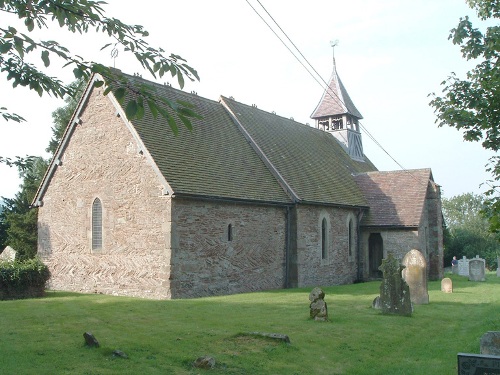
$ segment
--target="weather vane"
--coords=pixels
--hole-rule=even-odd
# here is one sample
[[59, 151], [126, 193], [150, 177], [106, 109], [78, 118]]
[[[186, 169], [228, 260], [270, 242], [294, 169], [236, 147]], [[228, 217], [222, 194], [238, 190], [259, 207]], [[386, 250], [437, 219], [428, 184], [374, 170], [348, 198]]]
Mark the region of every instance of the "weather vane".
[[118, 52], [119, 52], [117, 48], [116, 47], [111, 50], [111, 56], [113, 59], [113, 66], [115, 69], [115, 64], [117, 56], [118, 56]]
[[330, 41], [330, 44], [332, 48], [333, 64], [334, 68], [336, 64], [335, 63], [335, 58], [334, 51], [335, 47], [339, 45], [339, 40], [337, 39], [333, 41]]

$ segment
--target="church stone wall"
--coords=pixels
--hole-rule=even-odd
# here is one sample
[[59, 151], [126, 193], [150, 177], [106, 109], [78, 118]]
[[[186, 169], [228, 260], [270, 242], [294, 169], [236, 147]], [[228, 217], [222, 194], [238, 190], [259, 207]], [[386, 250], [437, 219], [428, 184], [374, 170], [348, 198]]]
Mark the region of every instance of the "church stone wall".
[[418, 249], [424, 254], [426, 254], [424, 250], [425, 244], [424, 236], [420, 234], [418, 229], [391, 229], [377, 228], [369, 229], [363, 228], [361, 238], [361, 247], [360, 252], [362, 255], [361, 265], [364, 280], [369, 278], [369, 242], [370, 234], [374, 233], [378, 233], [381, 235], [383, 243], [383, 258], [386, 258], [389, 253], [390, 253], [396, 258], [402, 261], [406, 253], [413, 249]]
[[[298, 287], [304, 287], [334, 285], [353, 283], [357, 278], [357, 234], [354, 235], [354, 242], [352, 246], [352, 255], [349, 257], [349, 237], [348, 222], [351, 218], [354, 224], [353, 228], [356, 234], [357, 226], [356, 215], [357, 211], [339, 208], [311, 206], [301, 206], [297, 207], [297, 247], [298, 269]], [[327, 253], [324, 260], [322, 256], [321, 238], [322, 234], [322, 221], [324, 217], [327, 221], [328, 226], [327, 237]]]
[[[171, 282], [172, 298], [188, 298], [215, 295], [222, 295], [276, 289], [285, 287], [285, 245], [286, 209], [281, 207], [252, 205], [174, 198], [172, 202], [172, 243]], [[231, 239], [227, 229], [231, 228]]]
[[[81, 124], [76, 127], [62, 159], [62, 164], [57, 168], [43, 199], [43, 206], [39, 208], [39, 229], [38, 252], [48, 266], [52, 274], [49, 284], [50, 289], [90, 293], [100, 293], [155, 298], [170, 298], [170, 254], [170, 215], [171, 197], [161, 195], [162, 187], [145, 157], [139, 153], [138, 147], [123, 121], [115, 115], [116, 111], [108, 99], [100, 94], [100, 90], [94, 90], [88, 107], [81, 115]], [[91, 251], [91, 208], [95, 197], [102, 201], [103, 233], [103, 246], [101, 251]]]

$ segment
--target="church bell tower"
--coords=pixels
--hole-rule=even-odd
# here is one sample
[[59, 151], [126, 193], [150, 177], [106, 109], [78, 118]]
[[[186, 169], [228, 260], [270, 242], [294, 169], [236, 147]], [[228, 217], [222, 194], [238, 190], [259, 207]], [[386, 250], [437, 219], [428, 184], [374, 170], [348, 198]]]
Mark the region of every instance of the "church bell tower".
[[[335, 59], [333, 56], [333, 72], [329, 81], [329, 86], [324, 92], [322, 97], [316, 108], [310, 117], [315, 120], [316, 127], [333, 135], [340, 143], [353, 160], [364, 161], [364, 157], [360, 130], [359, 127], [359, 121], [362, 117], [350, 98], [342, 82], [339, 77], [336, 68]], [[336, 43], [332, 43], [332, 47], [336, 47]]]

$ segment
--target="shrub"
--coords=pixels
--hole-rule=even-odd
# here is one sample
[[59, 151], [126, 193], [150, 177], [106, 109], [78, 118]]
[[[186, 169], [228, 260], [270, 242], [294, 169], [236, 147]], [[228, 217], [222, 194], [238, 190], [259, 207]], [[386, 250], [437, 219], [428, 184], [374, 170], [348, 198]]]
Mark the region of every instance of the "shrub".
[[45, 285], [50, 276], [50, 273], [46, 265], [38, 258], [28, 260], [18, 261], [0, 262], [0, 300], [40, 297], [44, 295]]

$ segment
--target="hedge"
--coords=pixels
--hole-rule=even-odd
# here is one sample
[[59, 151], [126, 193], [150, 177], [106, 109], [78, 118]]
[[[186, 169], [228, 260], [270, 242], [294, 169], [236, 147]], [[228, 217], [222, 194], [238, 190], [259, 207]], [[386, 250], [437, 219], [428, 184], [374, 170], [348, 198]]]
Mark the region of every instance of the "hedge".
[[43, 296], [45, 291], [45, 285], [50, 276], [50, 272], [45, 264], [37, 258], [23, 261], [16, 261], [0, 262], [0, 300], [16, 299], [38, 297]]

